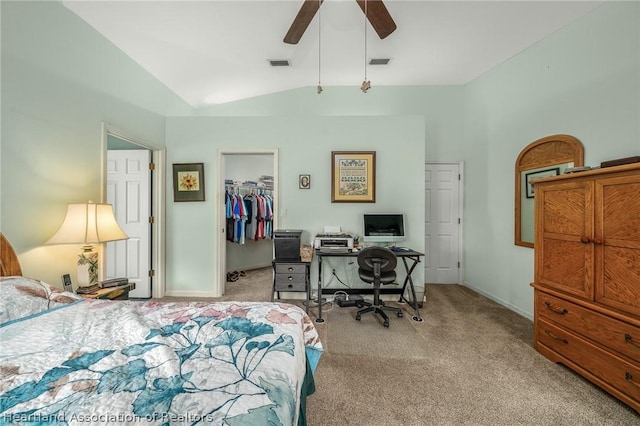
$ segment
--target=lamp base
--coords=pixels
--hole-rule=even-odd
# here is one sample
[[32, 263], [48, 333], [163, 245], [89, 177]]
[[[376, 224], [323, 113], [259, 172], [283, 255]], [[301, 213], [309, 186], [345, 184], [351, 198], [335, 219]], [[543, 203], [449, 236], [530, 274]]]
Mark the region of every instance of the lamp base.
[[77, 279], [79, 287], [85, 287], [98, 284], [98, 253], [91, 251], [85, 251], [79, 255], [77, 266]]

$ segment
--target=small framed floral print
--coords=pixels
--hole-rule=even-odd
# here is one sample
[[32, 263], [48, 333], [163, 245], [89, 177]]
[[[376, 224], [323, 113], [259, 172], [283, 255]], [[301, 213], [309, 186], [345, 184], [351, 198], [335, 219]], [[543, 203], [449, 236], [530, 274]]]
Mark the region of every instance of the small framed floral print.
[[205, 201], [204, 188], [204, 167], [203, 163], [178, 163], [173, 165], [173, 170], [174, 202]]

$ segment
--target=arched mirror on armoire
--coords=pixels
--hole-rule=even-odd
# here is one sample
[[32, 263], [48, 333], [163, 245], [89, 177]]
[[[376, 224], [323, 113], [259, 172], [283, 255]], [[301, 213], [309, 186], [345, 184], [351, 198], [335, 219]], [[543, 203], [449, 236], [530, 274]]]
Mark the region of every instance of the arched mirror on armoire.
[[520, 153], [515, 163], [515, 244], [520, 246], [534, 248], [534, 188], [530, 182], [534, 179], [562, 174], [569, 168], [584, 166], [584, 149], [582, 143], [573, 136], [558, 134], [539, 139], [526, 146]]

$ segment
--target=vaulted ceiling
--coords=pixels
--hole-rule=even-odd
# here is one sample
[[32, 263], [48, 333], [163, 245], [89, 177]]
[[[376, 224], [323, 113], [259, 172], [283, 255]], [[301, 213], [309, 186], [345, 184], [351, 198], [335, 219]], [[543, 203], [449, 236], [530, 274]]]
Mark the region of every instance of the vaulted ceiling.
[[[111, 1], [84, 0], [80, 1], [63, 1], [64, 5], [93, 27], [188, 103], [197, 108], [211, 104], [228, 102], [303, 87], [314, 92], [319, 81], [326, 90], [332, 86], [352, 86], [358, 91], [366, 75], [374, 91], [376, 86], [438, 85], [456, 85], [465, 84], [597, 7], [603, 1], [417, 1], [385, 0], [385, 4], [397, 26], [396, 30], [383, 40], [378, 37], [355, 0], [325, 0], [298, 44], [284, 44], [283, 39], [302, 4], [302, 0]], [[388, 65], [365, 65], [373, 58], [390, 58]], [[269, 60], [289, 60], [289, 67], [273, 67]]]

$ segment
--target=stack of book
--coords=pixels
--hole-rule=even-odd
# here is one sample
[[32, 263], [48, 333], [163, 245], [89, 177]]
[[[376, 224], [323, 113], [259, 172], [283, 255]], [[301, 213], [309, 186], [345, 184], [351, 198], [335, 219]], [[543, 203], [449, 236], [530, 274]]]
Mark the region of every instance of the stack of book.
[[92, 294], [97, 292], [101, 288], [99, 284], [94, 284], [96, 285], [92, 285], [83, 287], [79, 287], [76, 289], [76, 293], [79, 294]]
[[124, 277], [125, 278], [116, 278], [105, 280], [101, 282], [100, 283], [100, 287], [103, 288], [108, 288], [115, 287], [128, 284], [129, 282], [128, 278]]

